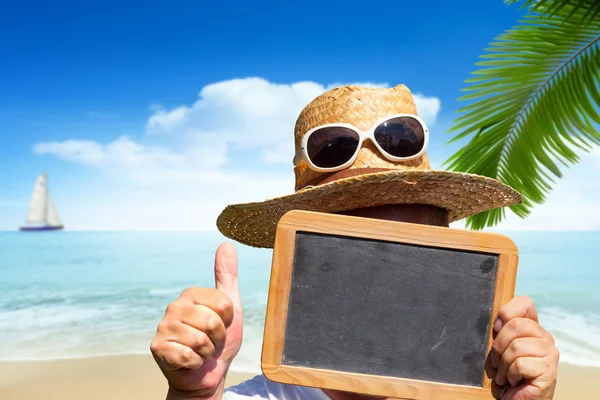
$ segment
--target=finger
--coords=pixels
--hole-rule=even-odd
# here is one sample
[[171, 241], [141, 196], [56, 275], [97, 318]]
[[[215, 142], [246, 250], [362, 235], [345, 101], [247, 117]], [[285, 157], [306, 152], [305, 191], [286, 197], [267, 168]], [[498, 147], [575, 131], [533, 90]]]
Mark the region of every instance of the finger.
[[234, 244], [225, 242], [221, 244], [216, 251], [214, 268], [215, 280], [215, 285], [216, 289], [226, 294], [232, 301], [234, 303], [235, 309], [241, 311], [241, 303], [238, 284], [238, 263], [237, 254]]
[[509, 367], [513, 364], [515, 360], [521, 357], [544, 357], [548, 355], [550, 347], [550, 345], [546, 340], [535, 338], [517, 338], [511, 342], [506, 350], [503, 354], [497, 367], [496, 382], [500, 385], [504, 385], [506, 382], [506, 377]]
[[498, 313], [497, 319], [494, 325], [494, 330], [498, 333], [507, 322], [514, 318], [526, 318], [539, 323], [537, 311], [533, 302], [529, 297], [523, 296], [514, 298], [503, 306], [501, 308]]
[[534, 379], [540, 377], [546, 369], [546, 362], [545, 358], [531, 357], [520, 357], [515, 360], [509, 368], [507, 374], [507, 379], [511, 386], [516, 387], [522, 379]]
[[205, 306], [217, 313], [227, 327], [232, 323], [234, 313], [232, 301], [227, 294], [217, 290], [206, 288], [192, 287], [185, 290], [181, 295], [179, 299], [184, 303], [191, 302], [192, 304]]
[[168, 370], [175, 370], [183, 368], [192, 369], [197, 369], [201, 367], [204, 361], [202, 357], [190, 348], [179, 343], [171, 341], [164, 341], [153, 347], [153, 354], [161, 363], [163, 367]]
[[222, 320], [218, 314], [208, 307], [201, 305], [197, 305], [186, 311], [181, 317], [181, 322], [206, 334], [215, 346], [220, 346], [225, 339], [226, 335], [226, 329]]
[[505, 391], [500, 400], [511, 400], [533, 398], [537, 398], [531, 395], [532, 387], [525, 384], [520, 385], [515, 387], [508, 386]]
[[517, 338], [522, 338], [529, 337], [542, 339], [543, 338], [547, 338], [544, 330], [539, 324], [532, 320], [524, 318], [514, 318], [507, 323], [498, 334], [492, 345], [490, 358], [492, 362], [496, 361], [498, 363], [511, 342]]
[[205, 359], [211, 357], [215, 351], [215, 346], [208, 336], [208, 335], [203, 332], [183, 323], [178, 323], [175, 329], [174, 336], [170, 341], [174, 341], [190, 348]]

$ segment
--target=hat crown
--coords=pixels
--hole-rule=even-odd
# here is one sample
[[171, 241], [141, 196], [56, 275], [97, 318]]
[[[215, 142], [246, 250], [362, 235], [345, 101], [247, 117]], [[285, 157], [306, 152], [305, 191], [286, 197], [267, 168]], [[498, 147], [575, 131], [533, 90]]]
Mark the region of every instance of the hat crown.
[[[512, 188], [493, 179], [468, 173], [430, 170], [426, 155], [406, 163], [393, 163], [384, 158], [370, 140], [365, 140], [354, 164], [345, 170], [324, 174], [311, 170], [304, 161], [297, 164], [294, 170], [296, 175], [296, 192], [261, 202], [228, 205], [218, 217], [217, 226], [224, 235], [245, 244], [258, 247], [273, 247], [279, 219], [292, 209], [331, 213], [388, 205], [413, 204], [429, 205], [447, 210], [449, 223], [486, 210], [522, 203], [522, 196]], [[321, 124], [341, 122], [355, 125], [359, 129], [368, 131], [379, 118], [401, 113], [417, 114], [416, 106], [409, 90], [403, 84], [390, 89], [372, 89], [356, 86], [345, 86], [328, 91], [315, 99], [303, 109], [296, 123], [295, 134], [296, 149], [307, 131]]]
[[[413, 97], [409, 89], [405, 85], [401, 84], [391, 88], [370, 88], [352, 85], [341, 86], [330, 90], [318, 96], [302, 110], [296, 122], [294, 133], [296, 151], [300, 147], [303, 136], [310, 130], [320, 125], [334, 123], [345, 123], [350, 124], [361, 130], [368, 130], [380, 119], [391, 115], [404, 113], [418, 115]], [[368, 168], [373, 168], [377, 171], [384, 169], [419, 170], [426, 170], [430, 169], [426, 152], [421, 158], [405, 162], [392, 162], [386, 159], [371, 142], [365, 142], [362, 147], [354, 164], [347, 169], [346, 175], [351, 174], [356, 175], [369, 173]], [[310, 169], [306, 163], [302, 162], [295, 166], [296, 190], [323, 182], [333, 173], [322, 173]]]

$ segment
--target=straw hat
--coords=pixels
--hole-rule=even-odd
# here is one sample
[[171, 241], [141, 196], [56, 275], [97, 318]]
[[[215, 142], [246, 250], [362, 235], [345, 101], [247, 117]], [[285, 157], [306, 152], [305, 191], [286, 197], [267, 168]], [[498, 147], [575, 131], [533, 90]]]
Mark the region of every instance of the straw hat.
[[[322, 212], [339, 212], [347, 210], [393, 204], [420, 204], [436, 206], [447, 210], [449, 221], [453, 222], [486, 210], [514, 205], [522, 202], [522, 196], [514, 189], [494, 179], [477, 175], [455, 172], [431, 170], [426, 153], [419, 159], [401, 163], [394, 163], [387, 160], [370, 141], [365, 141], [353, 166], [341, 171], [325, 173], [313, 171], [303, 161], [295, 167], [295, 193], [260, 202], [230, 205], [225, 208], [217, 220], [217, 227], [222, 234], [229, 238], [250, 246], [272, 248], [277, 223], [284, 214], [293, 209]], [[368, 88], [357, 86], [345, 86], [332, 89], [317, 97], [301, 111], [294, 130], [296, 150], [300, 145], [303, 134], [321, 124], [340, 122], [352, 124], [360, 129], [367, 130], [379, 119], [389, 115], [402, 113], [417, 114], [415, 103], [409, 89], [402, 84], [392, 88]]]

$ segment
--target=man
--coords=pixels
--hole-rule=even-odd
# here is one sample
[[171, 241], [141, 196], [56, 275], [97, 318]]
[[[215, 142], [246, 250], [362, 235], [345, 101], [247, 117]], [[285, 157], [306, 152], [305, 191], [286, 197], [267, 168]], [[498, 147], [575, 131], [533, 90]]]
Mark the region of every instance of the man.
[[[296, 193], [264, 202], [227, 206], [216, 223], [223, 234], [242, 243], [258, 247], [272, 247], [277, 220], [287, 211], [295, 209], [344, 214], [360, 217], [449, 227], [449, 223], [485, 210], [513, 205], [522, 201], [520, 194], [502, 183], [485, 177], [430, 169], [426, 155], [429, 133], [425, 124], [418, 116], [410, 91], [403, 84], [391, 89], [372, 89], [350, 86], [330, 90], [308, 104], [298, 118], [295, 130], [296, 155], [294, 159], [296, 182]], [[237, 256], [232, 244], [224, 243], [217, 249], [215, 263], [215, 288], [189, 288], [169, 306], [150, 348], [169, 385], [167, 400], [194, 399], [241, 399], [245, 398], [296, 399], [370, 400], [369, 396], [354, 393], [279, 384], [258, 376], [233, 388], [224, 389], [225, 376], [242, 343], [242, 311], [237, 282]], [[553, 398], [559, 355], [552, 336], [540, 326], [534, 304], [528, 297], [517, 297], [502, 307], [493, 328], [497, 333], [490, 356], [497, 384], [505, 388], [502, 400], [549, 400]]]

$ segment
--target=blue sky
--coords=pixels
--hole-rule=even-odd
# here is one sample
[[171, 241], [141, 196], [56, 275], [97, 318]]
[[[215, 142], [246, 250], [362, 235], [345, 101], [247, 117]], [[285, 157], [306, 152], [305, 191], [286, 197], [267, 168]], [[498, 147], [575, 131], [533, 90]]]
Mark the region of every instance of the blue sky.
[[[0, 230], [14, 230], [23, 222], [35, 178], [42, 171], [48, 172], [51, 190], [66, 228], [79, 230], [164, 229], [213, 229], [216, 216], [227, 203], [261, 200], [290, 192], [293, 186], [291, 139], [293, 124], [300, 108], [325, 89], [343, 83], [366, 83], [391, 86], [405, 83], [418, 98], [419, 112], [427, 117], [433, 135], [429, 151], [434, 166], [439, 166], [457, 147], [445, 146], [463, 83], [486, 45], [517, 21], [522, 12], [497, 0], [469, 2], [298, 2], [294, 5], [282, 2], [111, 2], [12, 3], [4, 6], [0, 21]], [[600, 229], [600, 219], [586, 217], [588, 211], [598, 210], [600, 153], [589, 154], [560, 181], [549, 202], [537, 210], [528, 221], [510, 218], [501, 229]], [[552, 222], [551, 216], [564, 211], [564, 201], [576, 202], [581, 217], [562, 218], [560, 223]]]

